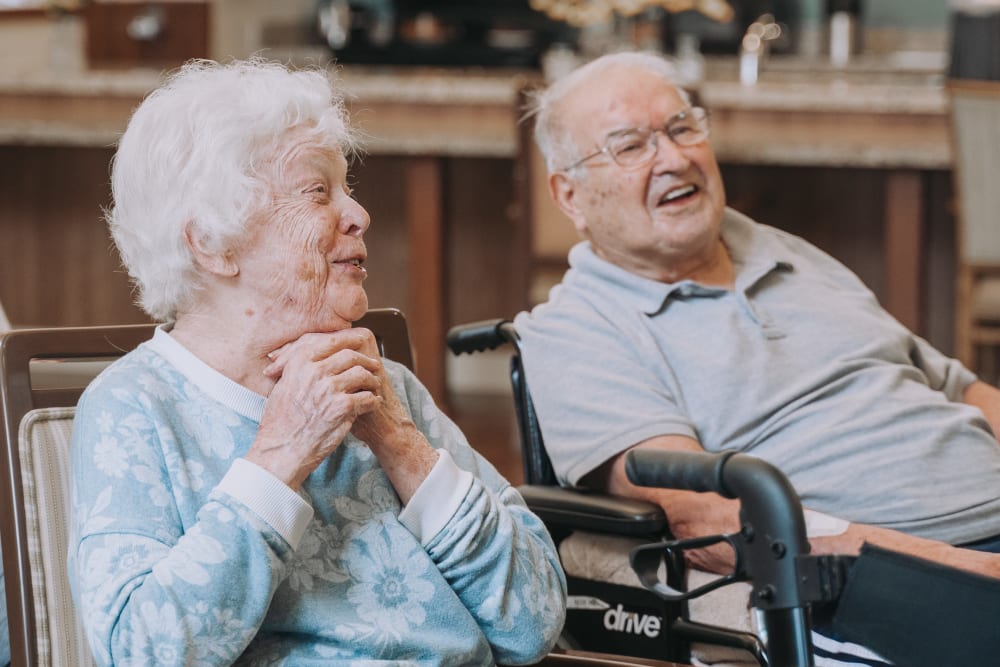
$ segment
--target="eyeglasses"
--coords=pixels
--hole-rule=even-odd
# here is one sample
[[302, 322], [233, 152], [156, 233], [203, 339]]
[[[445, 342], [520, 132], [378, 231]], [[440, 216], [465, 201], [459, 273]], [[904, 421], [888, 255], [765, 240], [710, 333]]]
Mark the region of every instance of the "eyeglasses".
[[703, 107], [693, 107], [684, 110], [674, 116], [661, 128], [636, 128], [624, 130], [610, 134], [601, 149], [580, 159], [561, 170], [567, 172], [600, 155], [607, 154], [616, 164], [625, 169], [634, 169], [647, 164], [658, 152], [658, 134], [662, 133], [676, 145], [682, 147], [692, 146], [705, 141], [709, 134], [708, 113]]

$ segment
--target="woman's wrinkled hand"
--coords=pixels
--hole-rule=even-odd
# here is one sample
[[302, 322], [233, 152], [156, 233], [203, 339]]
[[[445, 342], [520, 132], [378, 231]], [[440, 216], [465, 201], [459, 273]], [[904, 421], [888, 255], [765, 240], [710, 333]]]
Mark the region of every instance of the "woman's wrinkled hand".
[[[339, 445], [350, 431], [366, 416], [386, 413], [385, 403], [398, 405], [381, 362], [373, 335], [365, 329], [349, 329], [330, 333], [308, 333], [270, 354], [271, 362], [263, 372], [275, 381], [263, 415], [257, 437], [246, 458], [269, 471], [294, 489], [298, 489], [307, 476]], [[367, 417], [365, 424], [382, 424], [384, 419]]]

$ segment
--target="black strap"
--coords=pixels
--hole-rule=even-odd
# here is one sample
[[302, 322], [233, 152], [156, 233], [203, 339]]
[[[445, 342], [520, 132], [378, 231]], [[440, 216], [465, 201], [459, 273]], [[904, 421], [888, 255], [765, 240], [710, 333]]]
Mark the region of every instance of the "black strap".
[[974, 574], [866, 544], [850, 572], [832, 623], [837, 635], [845, 640], [863, 645], [897, 664], [909, 667], [940, 667], [944, 665], [992, 665], [1000, 662], [1000, 633], [996, 630], [1000, 615], [1000, 580]]

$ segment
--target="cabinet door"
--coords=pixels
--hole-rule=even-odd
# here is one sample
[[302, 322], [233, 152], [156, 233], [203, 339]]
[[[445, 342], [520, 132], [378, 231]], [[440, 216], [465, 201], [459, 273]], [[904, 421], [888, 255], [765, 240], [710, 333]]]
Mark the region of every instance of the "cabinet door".
[[167, 2], [89, 2], [84, 9], [86, 29], [86, 52], [88, 64], [91, 68], [174, 67], [191, 58], [208, 58], [208, 4], [204, 2], [171, 1]]

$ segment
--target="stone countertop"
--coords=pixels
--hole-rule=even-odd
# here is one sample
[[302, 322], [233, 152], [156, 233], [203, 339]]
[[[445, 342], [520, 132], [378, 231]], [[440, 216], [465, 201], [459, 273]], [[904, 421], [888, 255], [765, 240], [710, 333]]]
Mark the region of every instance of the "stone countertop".
[[[479, 104], [505, 104], [511, 101], [517, 85], [534, 73], [515, 70], [456, 70], [367, 66], [347, 66], [333, 69], [352, 97], [365, 100], [403, 102], [417, 104], [442, 104], [452, 102]], [[69, 96], [124, 96], [139, 99], [157, 86], [168, 73], [157, 69], [131, 69], [121, 71], [101, 70], [64, 74], [41, 72], [29, 75], [0, 73], [0, 94], [64, 95]]]
[[[931, 73], [924, 75], [905, 73], [895, 76], [878, 73], [866, 74], [856, 70], [849, 73], [835, 70], [817, 72], [783, 69], [765, 70], [756, 86], [741, 86], [726, 69], [715, 70], [716, 76], [708, 76], [701, 89], [726, 106], [766, 106], [806, 109], [825, 104], [846, 104], [860, 108], [871, 105], [894, 110], [938, 111], [943, 108], [943, 76]], [[515, 70], [457, 70], [363, 66], [346, 66], [336, 70], [352, 96], [365, 100], [405, 102], [420, 104], [468, 103], [473, 104], [504, 104], [513, 100], [520, 86], [541, 80], [538, 72]], [[134, 69], [119, 71], [92, 71], [68, 74], [35, 73], [29, 76], [0, 73], [0, 94], [37, 94], [75, 96], [122, 96], [140, 98], [158, 85], [165, 75], [159, 70]], [[840, 93], [835, 100], [828, 97], [831, 90]]]
[[[951, 163], [946, 128], [947, 100], [940, 74], [907, 72], [893, 75], [882, 72], [800, 71], [786, 66], [764, 71], [757, 86], [743, 87], [725, 69], [709, 68], [709, 78], [698, 90], [704, 104], [713, 112], [713, 137], [721, 159], [731, 161], [842, 166], [913, 166], [919, 168], [942, 168]], [[541, 81], [536, 72], [345, 66], [339, 70], [356, 121], [369, 136], [369, 151], [376, 154], [512, 157], [517, 153], [518, 94], [522, 87]], [[155, 69], [118, 72], [87, 72], [76, 75], [18, 77], [0, 74], [0, 143], [113, 146], [134, 106], [163, 79]], [[845, 152], [807, 127], [813, 118], [829, 122], [836, 116], [848, 127], [859, 119], [882, 120], [895, 126], [911, 122], [926, 135], [895, 136], [882, 147], [880, 131], [859, 133], [864, 145], [853, 145]], [[752, 114], [769, 121], [754, 128], [741, 124]], [[790, 122], [792, 141], [775, 141]], [[916, 136], [917, 147], [906, 149]], [[760, 136], [773, 129], [777, 134]]]
[[735, 81], [706, 81], [699, 89], [705, 104], [709, 109], [745, 109], [781, 111], [925, 114], [938, 115], [947, 112], [947, 102], [942, 84], [892, 83], [867, 82], [853, 77], [833, 77], [818, 80], [790, 80], [778, 81], [765, 79], [752, 86], [744, 86]]

